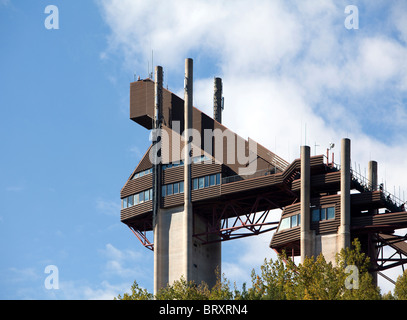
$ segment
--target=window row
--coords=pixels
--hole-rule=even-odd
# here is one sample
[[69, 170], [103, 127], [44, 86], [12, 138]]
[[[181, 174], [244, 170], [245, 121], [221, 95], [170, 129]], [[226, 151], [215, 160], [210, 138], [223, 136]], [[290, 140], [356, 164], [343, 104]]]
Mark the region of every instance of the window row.
[[[312, 208], [311, 209], [311, 221], [314, 222], [325, 220], [328, 220], [335, 219], [335, 207], [330, 207], [324, 208], [318, 207], [314, 207]], [[279, 231], [295, 227], [300, 225], [300, 214], [299, 214], [288, 217], [284, 218], [283, 218], [280, 223], [279, 230], [278, 228]]]
[[[183, 160], [180, 160], [180, 161], [172, 163], [164, 164], [162, 166], [162, 170], [166, 170], [165, 169], [174, 167], [183, 166], [184, 164]], [[193, 157], [191, 163], [198, 163], [206, 161], [211, 160], [209, 157], [204, 155], [199, 155], [201, 156], [197, 156]]]
[[142, 203], [146, 201], [152, 200], [152, 189], [149, 189], [133, 195], [131, 195], [122, 199], [122, 208], [125, 208]]
[[132, 178], [132, 179], [136, 179], [136, 178], [144, 176], [144, 175], [152, 173], [153, 169], [152, 168], [136, 173]]
[[296, 214], [298, 215], [295, 215], [288, 217], [282, 219], [278, 230], [280, 231], [283, 230], [295, 227], [300, 225], [300, 214]]
[[315, 207], [311, 208], [311, 218], [313, 222], [325, 220], [335, 219], [335, 207], [330, 207], [324, 208], [318, 207]]
[[212, 186], [221, 184], [221, 176], [218, 172], [218, 174], [215, 174], [201, 177], [192, 179], [192, 190], [195, 190], [204, 188]]
[[[132, 195], [122, 199], [122, 208], [125, 208], [142, 203], [146, 201], [152, 200], [152, 189], [149, 189], [133, 195]], [[221, 176], [220, 174], [213, 174], [215, 175], [210, 175], [193, 179], [192, 180], [192, 189], [195, 190], [204, 188], [220, 184]], [[163, 197], [184, 192], [184, 181], [174, 183], [165, 185], [162, 186], [161, 195]]]
[[176, 194], [185, 192], [184, 191], [184, 181], [174, 183], [165, 185], [162, 186], [161, 196], [164, 197], [168, 195]]

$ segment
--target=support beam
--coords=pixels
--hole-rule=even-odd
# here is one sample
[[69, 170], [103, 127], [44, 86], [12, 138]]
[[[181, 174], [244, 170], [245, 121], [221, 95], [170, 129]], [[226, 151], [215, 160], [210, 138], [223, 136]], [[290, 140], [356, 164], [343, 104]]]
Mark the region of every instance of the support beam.
[[378, 182], [377, 172], [378, 166], [376, 161], [369, 161], [368, 166], [368, 186], [372, 191], [376, 191], [377, 190]]
[[185, 256], [184, 263], [184, 275], [187, 281], [191, 280], [192, 272], [192, 249], [193, 219], [193, 214], [191, 198], [191, 162], [192, 158], [191, 154], [192, 150], [191, 146], [192, 132], [189, 132], [192, 128], [193, 84], [193, 60], [188, 57], [185, 61], [184, 99], [184, 137], [185, 141], [184, 154], [184, 227], [183, 231], [184, 251]]
[[340, 198], [341, 204], [340, 215], [341, 219], [340, 223], [338, 239], [338, 252], [342, 249], [349, 247], [351, 243], [350, 236], [350, 224], [351, 220], [350, 211], [350, 187], [351, 183], [350, 162], [350, 151], [351, 153], [350, 139], [344, 138], [341, 142], [341, 154], [340, 187], [341, 193]]
[[222, 79], [215, 76], [214, 81], [214, 105], [213, 107], [214, 119], [220, 123], [222, 123]]
[[[155, 102], [154, 109], [153, 134], [155, 135], [153, 138], [154, 153], [153, 174], [153, 224], [154, 244], [155, 248], [154, 253], [154, 293], [156, 293], [161, 286], [167, 281], [168, 275], [164, 276], [165, 269], [167, 268], [167, 264], [163, 261], [165, 249], [163, 243], [165, 240], [163, 233], [162, 220], [160, 209], [161, 189], [161, 162], [158, 158], [158, 149], [161, 153], [161, 140], [157, 141], [159, 136], [161, 138], [162, 118], [162, 106], [163, 70], [161, 66], [157, 66], [155, 69]], [[150, 244], [149, 244], [150, 248], [154, 247]], [[140, 239], [135, 232], [136, 236]]]
[[313, 256], [314, 239], [314, 235], [310, 227], [310, 223], [311, 219], [310, 214], [310, 146], [301, 146], [301, 184], [300, 199], [301, 203], [300, 208], [301, 216], [300, 220], [301, 230], [301, 236], [300, 240], [301, 250], [301, 263], [303, 263], [306, 257], [310, 257]]

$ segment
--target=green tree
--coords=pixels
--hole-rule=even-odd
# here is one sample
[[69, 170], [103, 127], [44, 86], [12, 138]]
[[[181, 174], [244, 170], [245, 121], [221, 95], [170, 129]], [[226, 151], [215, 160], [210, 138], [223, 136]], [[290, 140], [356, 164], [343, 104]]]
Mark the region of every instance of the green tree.
[[211, 300], [231, 300], [235, 297], [230, 287], [230, 283], [227, 279], [224, 274], [221, 274], [219, 269], [218, 267], [215, 271], [217, 278], [217, 280], [215, 284], [209, 292], [208, 299]]
[[369, 272], [370, 263], [370, 259], [361, 249], [361, 245], [357, 238], [355, 239], [351, 248], [342, 249], [336, 258], [337, 263], [340, 273], [340, 281], [344, 283], [347, 277], [352, 276], [345, 272], [347, 266], [356, 266], [358, 273], [358, 288], [343, 288], [343, 294], [341, 295], [341, 299], [350, 300], [376, 300], [381, 298], [380, 293], [380, 289], [374, 285], [372, 276]]
[[407, 270], [405, 270], [402, 275], [401, 275], [397, 278], [394, 291], [394, 295], [396, 299], [401, 300], [407, 300]]
[[[297, 266], [283, 254], [273, 261], [265, 259], [258, 274], [253, 270], [251, 276], [252, 286], [246, 290], [246, 284], [243, 284], [242, 290], [238, 290], [235, 283], [233, 292], [229, 282], [224, 275], [217, 270], [217, 282], [211, 290], [206, 283], [197, 284], [192, 281], [188, 281], [183, 277], [172, 284], [159, 290], [154, 299], [161, 300], [230, 300], [235, 299], [258, 300], [262, 299], [285, 300], [338, 300], [381, 299], [380, 290], [374, 285], [372, 277], [369, 273], [370, 262], [369, 257], [362, 252], [360, 243], [356, 238], [351, 247], [341, 251], [336, 257], [335, 265], [326, 261], [322, 254], [317, 257], [306, 258], [303, 263]], [[135, 280], [130, 294], [124, 293], [123, 298], [119, 295], [116, 299], [127, 300], [152, 299], [154, 295], [139, 287]], [[395, 292], [395, 299], [407, 299], [407, 273], [405, 272], [397, 281]], [[393, 298], [390, 293], [382, 298], [389, 299]], [[356, 272], [353, 275], [349, 270]], [[348, 280], [353, 278], [353, 282]]]
[[136, 280], [133, 284], [131, 287], [131, 294], [125, 293], [124, 293], [122, 298], [120, 294], [119, 294], [117, 298], [115, 296], [114, 300], [152, 300], [153, 298], [153, 294], [149, 293], [146, 289], [140, 288]]
[[316, 300], [335, 300], [340, 298], [342, 285], [338, 279], [341, 279], [340, 272], [337, 268], [333, 267], [332, 263], [327, 263], [323, 255], [321, 253], [314, 261], [313, 257], [305, 259], [303, 263], [298, 266], [296, 276], [295, 295], [292, 296], [293, 299]]
[[198, 285], [193, 281], [187, 281], [183, 275], [179, 280], [174, 281], [173, 285], [167, 285], [167, 287], [162, 288], [157, 292], [156, 297], [157, 300], [208, 300], [210, 293], [207, 284], [203, 282]]

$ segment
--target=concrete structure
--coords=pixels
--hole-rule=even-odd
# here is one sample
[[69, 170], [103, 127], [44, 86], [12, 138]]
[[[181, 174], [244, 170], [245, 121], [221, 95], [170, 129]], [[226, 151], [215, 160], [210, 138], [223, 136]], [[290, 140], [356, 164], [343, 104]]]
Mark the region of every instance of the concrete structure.
[[[205, 280], [211, 287], [216, 281], [215, 269], [221, 270], [221, 242], [273, 231], [270, 247], [280, 253], [284, 251], [290, 256], [300, 256], [302, 261], [307, 257], [323, 253], [327, 261], [334, 261], [336, 253], [349, 246], [355, 237], [361, 241], [362, 249], [371, 257], [373, 274], [407, 263], [407, 236], [399, 236], [393, 233], [398, 229], [407, 228], [407, 213], [404, 207], [404, 202], [377, 185], [377, 162], [369, 162], [368, 181], [351, 169], [351, 143], [349, 139], [342, 139], [340, 166], [320, 155], [310, 156], [310, 146], [302, 146], [300, 158], [289, 163], [258, 143], [254, 152], [249, 147], [252, 139], [244, 139], [224, 126], [221, 122], [219, 103], [223, 97], [216, 77], [214, 81], [214, 119], [193, 106], [193, 66], [191, 58], [185, 61], [184, 100], [162, 87], [162, 68], [156, 67], [156, 81], [145, 79], [130, 83], [130, 119], [149, 130], [156, 129], [161, 140], [155, 139], [122, 188], [120, 195], [122, 200], [121, 221], [127, 225], [146, 248], [154, 251], [154, 291], [182, 277], [199, 283]], [[230, 138], [233, 148], [240, 146], [246, 154], [252, 152], [255, 156], [240, 164], [237, 154], [231, 156], [227, 149]], [[201, 135], [197, 140], [181, 139], [181, 132], [193, 129]], [[204, 132], [209, 130], [221, 135], [221, 139], [210, 136], [213, 140], [205, 150]], [[274, 221], [267, 220], [269, 212], [276, 209], [282, 210], [281, 219]], [[397, 260], [394, 255], [386, 257], [387, 248], [396, 251]], [[213, 152], [219, 148], [224, 160], [219, 160]], [[255, 172], [241, 171], [254, 164]], [[161, 161], [155, 162], [157, 151], [161, 152]], [[153, 232], [154, 242], [149, 241], [149, 232]], [[221, 143], [223, 138], [227, 138], [228, 144]], [[195, 153], [191, 155], [191, 147]]]
[[214, 115], [214, 119], [220, 123], [222, 123], [222, 114], [223, 106], [222, 87], [222, 79], [215, 76], [214, 81], [214, 107], [213, 105], [214, 110], [213, 111]]
[[310, 146], [301, 146], [301, 172], [300, 170], [301, 177], [300, 202], [300, 213], [301, 237], [300, 241], [301, 247], [301, 262], [303, 262], [306, 257], [310, 257], [314, 255], [314, 251], [315, 233], [310, 227], [311, 218], [310, 213], [310, 186], [311, 188], [310, 179]]
[[338, 250], [343, 249], [349, 247], [351, 243], [350, 232], [350, 223], [351, 225], [350, 216], [350, 188], [351, 184], [350, 161], [350, 139], [342, 139], [341, 144], [341, 149], [340, 188], [340, 207], [341, 205], [340, 214], [340, 224], [338, 232], [339, 234], [339, 243]]
[[[221, 246], [219, 242], [203, 247], [199, 241], [193, 239], [193, 230], [204, 231], [206, 224], [205, 218], [194, 215], [191, 199], [191, 169], [192, 155], [191, 140], [189, 136], [189, 131], [192, 127], [193, 79], [193, 59], [185, 59], [184, 102], [184, 122], [185, 126], [184, 135], [184, 202], [183, 206], [172, 207], [167, 209], [157, 207], [157, 215], [154, 226], [154, 292], [157, 292], [159, 288], [164, 287], [183, 277], [188, 281], [199, 283], [204, 280], [208, 285], [213, 286], [216, 281], [216, 271], [221, 271]], [[161, 96], [157, 95], [162, 89], [162, 68], [158, 67], [159, 72], [156, 77], [156, 115], [161, 114]], [[154, 173], [154, 190], [161, 190], [160, 178]], [[153, 205], [159, 207], [160, 200], [154, 200]]]

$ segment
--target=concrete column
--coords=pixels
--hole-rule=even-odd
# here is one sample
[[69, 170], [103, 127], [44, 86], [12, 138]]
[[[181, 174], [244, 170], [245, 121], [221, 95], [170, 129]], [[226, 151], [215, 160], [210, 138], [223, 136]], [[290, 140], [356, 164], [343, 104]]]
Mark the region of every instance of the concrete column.
[[220, 123], [222, 122], [222, 79], [220, 78], [215, 77], [214, 80], [214, 111], [213, 109], [214, 115], [214, 119]]
[[161, 144], [161, 140], [157, 142], [157, 137], [161, 137], [162, 119], [162, 107], [163, 97], [162, 93], [163, 89], [163, 68], [160, 66], [156, 66], [155, 71], [155, 93], [154, 116], [154, 120], [153, 127], [155, 134], [154, 140], [153, 144], [157, 147], [152, 149], [157, 151], [154, 152], [153, 175], [153, 225], [155, 225], [154, 219], [155, 219], [158, 212], [160, 206], [161, 194], [161, 162], [158, 157], [157, 150], [162, 153]]
[[[169, 256], [164, 253], [168, 251], [166, 248], [167, 244], [163, 240], [164, 235], [163, 234], [162, 221], [160, 209], [161, 195], [161, 162], [159, 162], [157, 152], [154, 152], [153, 177], [153, 222], [154, 244], [154, 293], [156, 293], [159, 288], [166, 285], [165, 284], [168, 280], [167, 264], [164, 259]], [[156, 140], [158, 136], [161, 136], [160, 129], [161, 131], [162, 115], [162, 97], [163, 75], [163, 70], [161, 66], [157, 66], [155, 69], [155, 97], [154, 120], [153, 127], [156, 135], [154, 144], [157, 146], [154, 150], [161, 150], [161, 141], [157, 142]]]
[[301, 250], [301, 263], [305, 262], [304, 261], [305, 257], [309, 257], [313, 256], [314, 238], [313, 234], [314, 234], [310, 228], [310, 223], [311, 219], [310, 212], [310, 146], [301, 146], [301, 184], [300, 199], [301, 203], [300, 207], [301, 219], [300, 217], [301, 236], [300, 240]]
[[193, 213], [191, 199], [191, 147], [189, 130], [192, 129], [193, 84], [193, 60], [188, 57], [185, 61], [185, 70], [184, 93], [184, 131], [186, 144], [184, 148], [184, 228], [183, 232], [185, 261], [184, 262], [184, 273], [186, 280], [191, 280], [192, 270], [192, 249], [193, 219]]
[[350, 151], [351, 153], [350, 139], [344, 138], [341, 142], [341, 165], [340, 176], [341, 180], [340, 184], [341, 192], [340, 198], [341, 204], [340, 216], [341, 218], [339, 230], [338, 245], [338, 251], [345, 248], [349, 247], [351, 243], [350, 232], [350, 224], [351, 220], [350, 207], [350, 187], [351, 183], [350, 162]]
[[[206, 222], [205, 217], [194, 216], [191, 198], [191, 155], [190, 157], [191, 145], [187, 140], [185, 140], [184, 153], [184, 205], [168, 208], [158, 208], [154, 228], [154, 293], [156, 294], [159, 289], [178, 280], [183, 276], [187, 281], [191, 280], [198, 284], [204, 281], [211, 287], [216, 283], [215, 269], [221, 265], [221, 243], [203, 244], [193, 237], [194, 223], [199, 232], [205, 232]], [[184, 129], [185, 139], [188, 139], [188, 128], [192, 128], [192, 83], [193, 79], [192, 70], [192, 59], [186, 59], [185, 64], [185, 100], [184, 109], [185, 125]], [[215, 236], [212, 240], [218, 240]]]
[[368, 173], [369, 187], [372, 191], [376, 191], [377, 189], [378, 183], [377, 174], [377, 170], [378, 166], [376, 161], [369, 161], [368, 166]]
[[[373, 191], [376, 191], [378, 186], [378, 178], [377, 173], [378, 165], [376, 161], [369, 161], [368, 166], [368, 177], [369, 183], [368, 187]], [[374, 262], [377, 255], [377, 250], [376, 246], [377, 240], [377, 234], [368, 234], [367, 238], [368, 244], [368, 254], [371, 260], [375, 265], [376, 268], [378, 264]], [[376, 286], [377, 284], [377, 272], [372, 272], [371, 274], [373, 278], [373, 282]], [[377, 214], [378, 210], [377, 209], [373, 209], [371, 214]]]

